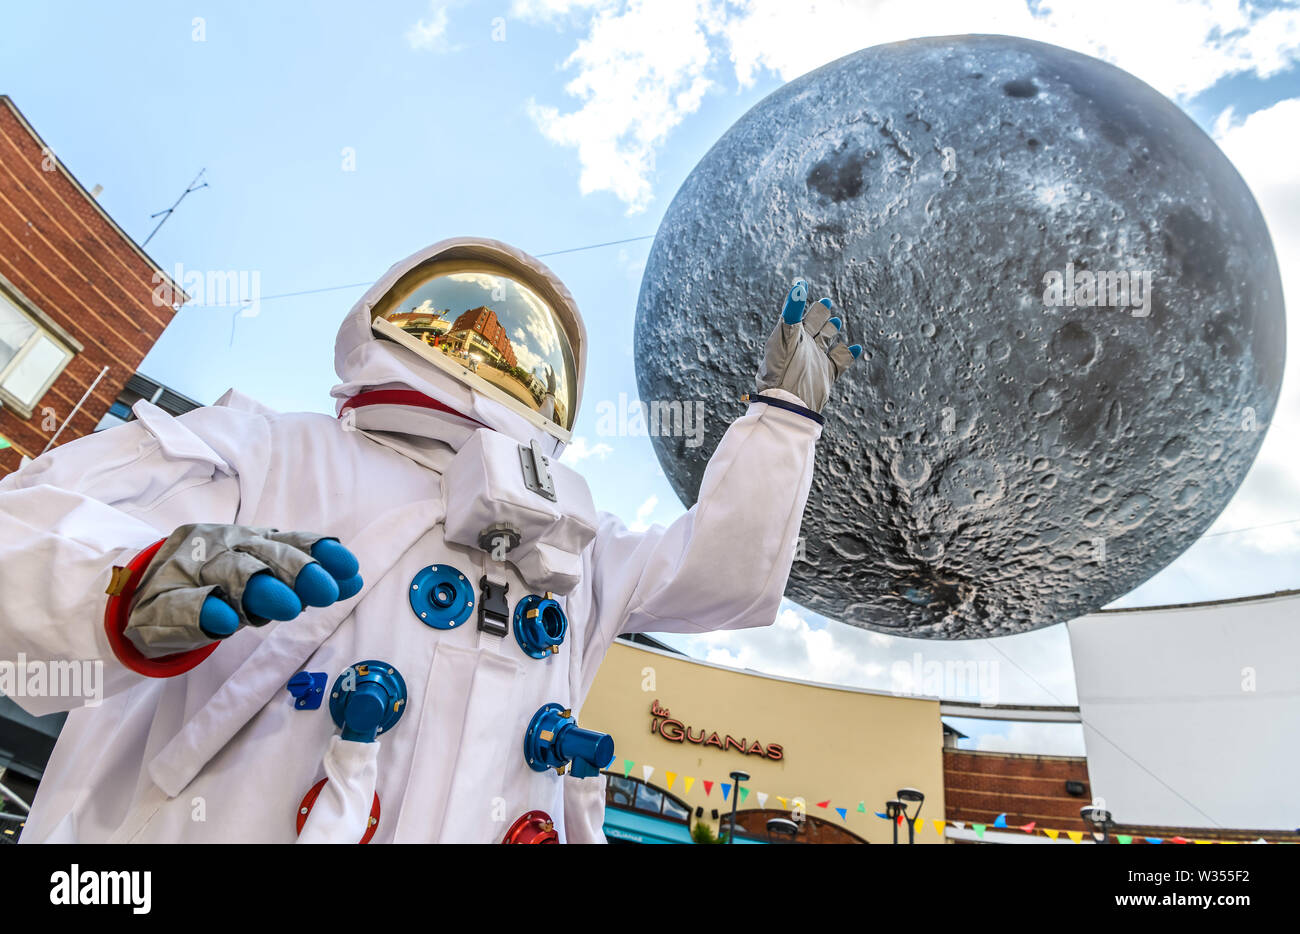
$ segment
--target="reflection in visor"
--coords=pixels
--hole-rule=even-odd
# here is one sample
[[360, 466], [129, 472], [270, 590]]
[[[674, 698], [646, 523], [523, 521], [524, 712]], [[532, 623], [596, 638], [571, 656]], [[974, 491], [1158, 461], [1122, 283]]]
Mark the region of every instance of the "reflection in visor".
[[570, 344], [549, 305], [527, 286], [503, 275], [488, 272], [466, 271], [443, 274], [422, 282], [405, 294], [385, 301], [377, 308], [380, 316], [509, 395], [520, 404], [569, 430], [574, 406], [575, 368]]

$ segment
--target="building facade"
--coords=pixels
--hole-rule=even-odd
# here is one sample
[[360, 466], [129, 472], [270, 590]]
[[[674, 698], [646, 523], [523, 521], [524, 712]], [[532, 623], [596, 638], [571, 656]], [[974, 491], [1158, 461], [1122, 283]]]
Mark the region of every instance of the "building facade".
[[9, 98], [0, 95], [0, 476], [50, 447], [90, 433], [96, 427], [180, 306], [156, 303], [155, 293], [183, 296], [183, 292], [109, 216], [48, 147]]

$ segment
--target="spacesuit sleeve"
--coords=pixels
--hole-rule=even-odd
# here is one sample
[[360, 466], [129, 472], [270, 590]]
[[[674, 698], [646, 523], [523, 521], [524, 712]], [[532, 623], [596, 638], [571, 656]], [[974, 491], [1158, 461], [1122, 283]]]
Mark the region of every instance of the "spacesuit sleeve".
[[[144, 678], [124, 666], [113, 653], [104, 630], [106, 595], [114, 565], [124, 565], [183, 521], [233, 522], [240, 500], [239, 482], [227, 461], [180, 421], [143, 402], [136, 409], [140, 419], [63, 445], [0, 481], [0, 664], [8, 664], [12, 677], [24, 679], [24, 686], [5, 691], [33, 716], [70, 709], [130, 687]], [[95, 673], [96, 662], [102, 662], [102, 681]], [[32, 671], [42, 671], [39, 689]], [[80, 693], [65, 689], [80, 682]]]
[[604, 515], [594, 543], [592, 570], [599, 629], [608, 641], [620, 632], [696, 632], [764, 626], [774, 622], [793, 561], [803, 512], [812, 480], [815, 448], [822, 426], [808, 417], [776, 406], [754, 403], [728, 429], [706, 467], [696, 505], [668, 527], [655, 526], [643, 533], [630, 532], [615, 517]]

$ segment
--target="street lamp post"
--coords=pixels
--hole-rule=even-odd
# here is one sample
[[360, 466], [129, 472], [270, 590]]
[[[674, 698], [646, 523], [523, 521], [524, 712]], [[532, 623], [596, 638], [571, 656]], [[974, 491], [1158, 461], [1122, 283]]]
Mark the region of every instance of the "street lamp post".
[[[919, 816], [925, 797], [923, 793], [917, 789], [908, 787], [901, 789], [897, 792], [897, 799], [902, 806], [902, 813], [908, 823], [908, 844], [914, 844], [914, 825]], [[906, 806], [909, 802], [917, 805], [915, 813], [911, 815], [907, 815]]]
[[886, 802], [886, 813], [891, 822], [893, 831], [893, 844], [898, 844], [898, 838], [897, 829], [899, 816], [905, 814], [906, 810], [904, 805], [901, 801], [894, 799]]
[[[1080, 810], [1080, 818], [1092, 828], [1091, 833], [1095, 843], [1108, 843], [1110, 830], [1115, 826], [1111, 813], [1103, 808], [1092, 806], [1086, 806]], [[1098, 840], [1099, 831], [1101, 836]]]
[[742, 771], [733, 771], [729, 774], [733, 781], [732, 798], [732, 808], [729, 833], [727, 842], [730, 844], [734, 843], [736, 830], [736, 817], [738, 802], [740, 795], [740, 787], [741, 783], [750, 779], [750, 775]]

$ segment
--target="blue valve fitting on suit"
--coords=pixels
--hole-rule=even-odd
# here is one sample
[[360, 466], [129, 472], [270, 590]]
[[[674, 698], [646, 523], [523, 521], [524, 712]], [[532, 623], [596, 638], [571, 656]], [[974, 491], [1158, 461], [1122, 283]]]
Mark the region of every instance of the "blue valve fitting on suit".
[[368, 660], [354, 664], [340, 675], [332, 688], [329, 706], [331, 717], [341, 729], [344, 741], [372, 742], [381, 734], [392, 729], [401, 717], [407, 701], [407, 689], [403, 678], [394, 667], [384, 661]]
[[432, 565], [420, 570], [411, 581], [408, 596], [411, 609], [421, 621], [432, 628], [447, 630], [457, 628], [470, 618], [475, 603], [473, 586], [462, 572], [449, 565]]
[[533, 594], [529, 594], [520, 599], [515, 608], [513, 626], [516, 639], [525, 653], [534, 659], [541, 659], [550, 654], [558, 652], [567, 632], [567, 617], [560, 605], [549, 592], [544, 597]]
[[527, 763], [535, 771], [542, 772], [553, 768], [561, 775], [571, 765], [571, 774], [578, 778], [593, 777], [612, 762], [614, 757], [614, 742], [610, 735], [580, 728], [572, 717], [571, 711], [553, 702], [542, 706], [534, 715], [525, 733], [524, 752]]

